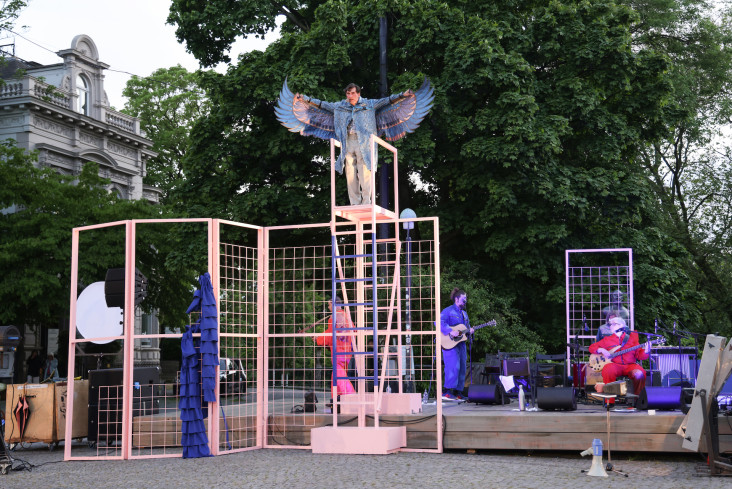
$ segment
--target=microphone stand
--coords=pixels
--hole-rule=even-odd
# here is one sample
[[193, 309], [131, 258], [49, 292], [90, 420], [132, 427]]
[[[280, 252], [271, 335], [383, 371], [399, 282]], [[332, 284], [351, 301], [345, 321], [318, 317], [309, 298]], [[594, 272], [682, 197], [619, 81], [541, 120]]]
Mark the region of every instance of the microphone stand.
[[[573, 342], [567, 345], [570, 347], [570, 366], [574, 364], [576, 367], [576, 381], [577, 389], [576, 394], [579, 400], [581, 397], [583, 400], [586, 393], [584, 386], [581, 382], [582, 372], [581, 362], [579, 362], [579, 354], [580, 350], [579, 337], [579, 329], [574, 333]], [[585, 314], [583, 316], [582, 322], [583, 326], [583, 332], [588, 330]]]
[[[473, 373], [472, 356], [473, 334], [469, 334], [469, 339], [468, 354], [470, 370], [470, 381], [469, 386], [472, 386], [473, 382]], [[463, 384], [462, 389], [464, 392], [464, 386]], [[462, 392], [461, 395], [462, 397]]]

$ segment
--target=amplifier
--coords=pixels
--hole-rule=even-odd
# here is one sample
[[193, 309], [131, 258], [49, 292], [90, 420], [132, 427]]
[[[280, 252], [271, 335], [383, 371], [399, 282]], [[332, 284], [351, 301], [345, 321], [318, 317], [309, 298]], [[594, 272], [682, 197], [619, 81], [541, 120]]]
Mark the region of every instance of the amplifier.
[[503, 360], [503, 369], [504, 375], [508, 376], [512, 375], [517, 376], [528, 376], [530, 375], [528, 358], [508, 358]]

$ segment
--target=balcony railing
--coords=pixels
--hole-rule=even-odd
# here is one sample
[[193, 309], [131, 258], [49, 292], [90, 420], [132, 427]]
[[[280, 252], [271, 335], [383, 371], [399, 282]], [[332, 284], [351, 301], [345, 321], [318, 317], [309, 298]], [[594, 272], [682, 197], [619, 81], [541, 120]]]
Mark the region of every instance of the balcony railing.
[[[62, 108], [75, 111], [76, 95], [43, 82], [31, 76], [26, 76], [18, 80], [6, 81], [4, 85], [0, 85], [0, 101], [5, 101], [9, 99], [30, 96]], [[100, 121], [122, 130], [135, 134], [140, 134], [139, 119], [113, 110], [107, 107], [101, 107]]]

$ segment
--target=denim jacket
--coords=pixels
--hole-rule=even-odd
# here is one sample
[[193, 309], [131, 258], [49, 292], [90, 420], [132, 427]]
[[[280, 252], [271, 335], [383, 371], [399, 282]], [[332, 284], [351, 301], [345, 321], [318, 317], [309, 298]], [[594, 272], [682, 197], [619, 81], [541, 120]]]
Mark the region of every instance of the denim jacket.
[[447, 335], [452, 331], [451, 326], [455, 326], [459, 324], [463, 324], [468, 328], [470, 328], [470, 323], [466, 312], [454, 304], [444, 309], [441, 313], [440, 322], [440, 330], [442, 334]]
[[359, 147], [367, 169], [372, 171], [372, 167], [371, 156], [369, 145], [370, 134], [376, 134], [376, 111], [388, 104], [393, 103], [403, 98], [402, 93], [379, 99], [368, 99], [360, 97], [357, 103], [352, 106], [346, 99], [333, 103], [312, 98], [304, 97], [306, 101], [334, 114], [334, 124], [336, 138], [341, 145], [341, 152], [335, 164], [335, 170], [342, 174], [345, 155], [345, 148], [349, 123], [353, 120], [356, 133], [358, 137]]

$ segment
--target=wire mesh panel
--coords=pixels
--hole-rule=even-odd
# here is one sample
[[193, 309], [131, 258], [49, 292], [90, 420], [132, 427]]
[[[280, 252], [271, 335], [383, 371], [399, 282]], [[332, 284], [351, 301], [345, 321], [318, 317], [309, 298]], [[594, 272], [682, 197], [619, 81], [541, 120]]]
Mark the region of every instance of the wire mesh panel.
[[[258, 447], [257, 428], [258, 355], [257, 346], [259, 313], [259, 262], [256, 232], [228, 225], [222, 225], [219, 262], [220, 305], [219, 344], [219, 381], [218, 438], [218, 452], [222, 453]], [[253, 242], [255, 246], [239, 244], [243, 242]]]
[[567, 343], [578, 345], [576, 355], [579, 361], [586, 361], [588, 354], [585, 347], [595, 342], [598, 331], [612, 316], [622, 317], [633, 330], [633, 274], [631, 249], [603, 249], [601, 250], [566, 250], [566, 297], [567, 319]]
[[[65, 449], [65, 459], [176, 457], [183, 453], [180, 399], [180, 354], [183, 325], [175, 320], [190, 302], [196, 278], [208, 269], [218, 306], [219, 363], [216, 380], [216, 401], [203, 404], [213, 454], [265, 447], [309, 447], [311, 428], [327, 425], [333, 418], [328, 412], [350, 403], [338, 401], [339, 388], [333, 386], [334, 354], [329, 344], [334, 262], [341, 277], [361, 277], [378, 267], [368, 287], [363, 282], [343, 281], [337, 287], [345, 305], [336, 324], [376, 323], [376, 334], [361, 340], [358, 349], [375, 352], [370, 360], [343, 358], [340, 376], [355, 392], [411, 394], [418, 398], [413, 410], [382, 422], [421, 426], [411, 449], [441, 450], [441, 403], [434, 404], [433, 412], [423, 416], [419, 392], [440, 392], [440, 358], [435, 349], [436, 330], [433, 326], [439, 310], [439, 251], [434, 239], [391, 239], [375, 244], [352, 233], [337, 237], [338, 253], [368, 255], [333, 262], [330, 224], [265, 229], [221, 220], [175, 220], [124, 221], [73, 230], [72, 291], [111, 265], [121, 267], [125, 280], [122, 310], [101, 330], [76, 329], [77, 320], [89, 315], [72, 293], [68, 374], [88, 378], [87, 399], [79, 396], [82, 386], [69, 399], [69, 410], [90, 404], [83, 421], [75, 416], [66, 419], [67, 440], [88, 437], [88, 451], [71, 453], [70, 443]], [[121, 257], [115, 264], [85, 263], [79, 244], [109, 246], [115, 242]], [[138, 293], [134, 279], [138, 265], [149, 276], [149, 295], [165, 298], [159, 310], [134, 302]], [[437, 236], [436, 219], [420, 219], [421, 236]], [[348, 332], [341, 334], [353, 346], [356, 333]], [[181, 320], [193, 325], [197, 320], [194, 314]], [[370, 301], [377, 306], [354, 305], [354, 301]], [[404, 414], [417, 414], [416, 420], [404, 420]], [[100, 304], [107, 300], [100, 295], [93, 300]], [[424, 423], [435, 422], [424, 432]], [[184, 242], [186, 253], [179, 252]]]
[[[383, 392], [392, 394], [411, 393], [418, 399], [414, 411], [395, 416], [381, 416], [381, 423], [404, 425], [422, 423], [420, 431], [408, 432], [408, 448], [436, 450], [439, 444], [437, 404], [428, 405], [432, 413], [421, 414], [421, 392], [436, 392], [438, 360], [435, 354], [435, 322], [437, 307], [437, 256], [435, 242], [429, 239], [402, 241], [394, 239], [380, 241], [375, 255], [367, 227], [364, 239], [358, 239], [356, 226], [339, 225], [334, 254], [328, 233], [313, 231], [311, 241], [321, 240], [322, 244], [306, 246], [273, 246], [268, 249], [267, 278], [267, 424], [267, 447], [310, 447], [310, 429], [332, 423], [332, 409], [340, 409], [339, 424], [349, 425], [355, 422], [356, 402], [348, 394]], [[376, 345], [370, 332], [365, 335], [363, 344], [357, 344], [358, 333], [347, 328], [337, 334], [334, 344], [332, 329], [334, 315], [338, 324], [371, 326], [375, 317], [377, 326]], [[332, 312], [333, 264], [340, 279], [334, 288], [344, 306], [336, 313]], [[270, 242], [287, 242], [281, 234], [292, 234], [292, 228], [269, 231]], [[433, 235], [437, 223], [430, 221], [422, 223], [424, 236]], [[373, 258], [377, 254], [377, 278], [371, 282]], [[374, 423], [373, 406], [367, 416], [369, 423]], [[376, 314], [369, 304], [376, 298]], [[405, 414], [415, 414], [414, 420], [405, 419]], [[383, 383], [375, 386], [374, 376]], [[333, 262], [332, 255], [342, 257]]]
[[[86, 436], [89, 450], [72, 450], [69, 442], [65, 448], [65, 459], [131, 458], [181, 456], [181, 430], [178, 404], [181, 339], [180, 327], [184, 322], [186, 306], [191, 300], [193, 278], [208, 269], [209, 220], [152, 220], [148, 221], [128, 221], [78, 228], [73, 231], [72, 290], [78, 288], [80, 295], [72, 294], [71, 303], [68, 373], [85, 380], [75, 383], [73, 394], [68, 396], [69, 410], [74, 412], [74, 417], [67, 417], [66, 432], [73, 440], [82, 432]], [[104, 245], [106, 262], [101, 262], [86, 250]], [[180, 261], [178, 243], [186, 242], [193, 257]], [[159, 310], [152, 307], [144, 299], [158, 296], [167, 309]], [[161, 351], [172, 351], [176, 360], [161, 357]], [[160, 324], [160, 317], [168, 318], [169, 324]], [[113, 243], [104, 233], [115, 236]]]
[[[330, 377], [329, 373], [330, 353], [316, 343], [316, 339], [329, 336], [322, 332], [327, 328], [330, 319], [329, 304], [331, 277], [330, 262], [331, 248], [328, 244], [294, 247], [271, 247], [268, 251], [268, 265], [267, 269], [268, 285], [267, 414], [267, 446], [309, 446], [309, 429], [317, 425], [316, 418], [326, 410], [326, 404], [331, 403]], [[327, 243], [327, 227], [313, 231], [315, 238]], [[277, 242], [290, 230], [270, 232], [270, 241]]]

